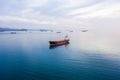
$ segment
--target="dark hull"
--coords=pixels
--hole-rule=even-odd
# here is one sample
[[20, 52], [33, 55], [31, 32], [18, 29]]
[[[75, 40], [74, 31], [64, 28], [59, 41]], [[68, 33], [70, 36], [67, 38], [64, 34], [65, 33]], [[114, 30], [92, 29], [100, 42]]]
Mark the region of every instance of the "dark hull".
[[49, 41], [51, 47], [52, 46], [58, 46], [66, 44], [70, 43], [69, 42], [69, 40], [62, 40], [60, 41]]
[[11, 34], [16, 34], [16, 32], [11, 32]]

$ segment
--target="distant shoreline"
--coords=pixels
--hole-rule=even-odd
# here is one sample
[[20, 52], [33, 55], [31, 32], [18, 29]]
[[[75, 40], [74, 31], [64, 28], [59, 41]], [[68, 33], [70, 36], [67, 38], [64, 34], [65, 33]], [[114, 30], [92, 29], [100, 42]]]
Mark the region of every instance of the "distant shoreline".
[[0, 28], [0, 32], [9, 31], [42, 31], [40, 32], [47, 31], [54, 31], [50, 29], [19, 29], [7, 28]]

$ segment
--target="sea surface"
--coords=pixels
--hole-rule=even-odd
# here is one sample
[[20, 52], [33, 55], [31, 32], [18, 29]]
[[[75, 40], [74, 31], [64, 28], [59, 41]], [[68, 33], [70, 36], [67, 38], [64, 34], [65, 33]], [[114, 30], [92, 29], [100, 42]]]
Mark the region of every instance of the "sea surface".
[[[82, 32], [78, 30], [78, 31], [69, 32], [67, 31], [61, 31], [61, 33], [51, 32], [28, 31], [24, 32], [17, 31], [16, 34], [10, 34], [10, 32], [0, 32], [0, 80], [120, 80], [120, 35], [116, 33], [112, 32], [98, 32], [93, 30], [89, 30], [86, 32]], [[51, 48], [49, 45], [49, 40], [63, 40], [65, 35], [68, 35], [70, 39], [70, 43], [69, 44]]]

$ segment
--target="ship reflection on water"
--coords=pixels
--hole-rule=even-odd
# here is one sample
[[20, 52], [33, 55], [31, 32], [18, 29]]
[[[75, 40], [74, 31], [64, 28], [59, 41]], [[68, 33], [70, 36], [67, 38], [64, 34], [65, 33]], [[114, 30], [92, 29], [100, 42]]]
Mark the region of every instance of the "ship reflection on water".
[[50, 46], [49, 44], [49, 49], [53, 49], [63, 46], [66, 48], [68, 48], [70, 43], [70, 42], [67, 43], [63, 45], [57, 46]]

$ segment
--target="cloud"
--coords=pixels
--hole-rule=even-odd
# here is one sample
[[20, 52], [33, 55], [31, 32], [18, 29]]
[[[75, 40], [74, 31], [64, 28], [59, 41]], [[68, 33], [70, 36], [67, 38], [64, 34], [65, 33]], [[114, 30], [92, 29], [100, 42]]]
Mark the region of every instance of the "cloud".
[[1, 16], [0, 19], [1, 21], [8, 22], [22, 22], [27, 23], [38, 24], [42, 25], [47, 24], [51, 25], [51, 24], [55, 25], [57, 23], [53, 22], [45, 21], [41, 21], [34, 19], [23, 18], [19, 17], [11, 16]]
[[24, 1], [27, 5], [25, 6], [29, 8], [41, 7], [47, 5], [48, 1], [49, 0], [26, 0]]
[[28, 24], [37, 25], [41, 25], [39, 26], [43, 25], [47, 26], [45, 25], [50, 26], [60, 26], [58, 27], [63, 26], [61, 27], [70, 26], [78, 26], [83, 22], [80, 22], [76, 20], [71, 18], [72, 19], [59, 18], [55, 17], [43, 16], [42, 15], [38, 17], [36, 18], [38, 19], [34, 18], [28, 18], [13, 16], [0, 16], [0, 21], [8, 23], [10, 23], [14, 24], [14, 22], [16, 26], [16, 23], [21, 23], [26, 25], [23, 26], [27, 26]]
[[94, 5], [83, 8], [81, 8], [73, 10], [66, 15], [73, 16], [75, 16], [77, 18], [91, 18], [98, 17], [96, 18], [105, 17], [120, 17], [119, 15], [116, 16], [115, 14], [117, 14], [120, 12], [120, 8], [118, 7], [120, 7], [120, 3], [119, 3], [116, 1], [106, 0], [100, 3], [94, 4]]
[[118, 0], [63, 0], [65, 1], [57, 0], [14, 0], [8, 1], [10, 0], [3, 0], [5, 1], [0, 1], [0, 6], [1, 4], [0, 11], [1, 9], [0, 16], [0, 21], [5, 22], [3, 23], [8, 22], [14, 24], [14, 21], [16, 26], [16, 23], [21, 23], [37, 25], [48, 25], [65, 26], [78, 26], [78, 28], [81, 24], [85, 25], [90, 23], [95, 24], [94, 21], [96, 21], [98, 19], [107, 19], [105, 20], [111, 19], [115, 19], [120, 18], [120, 1]]

